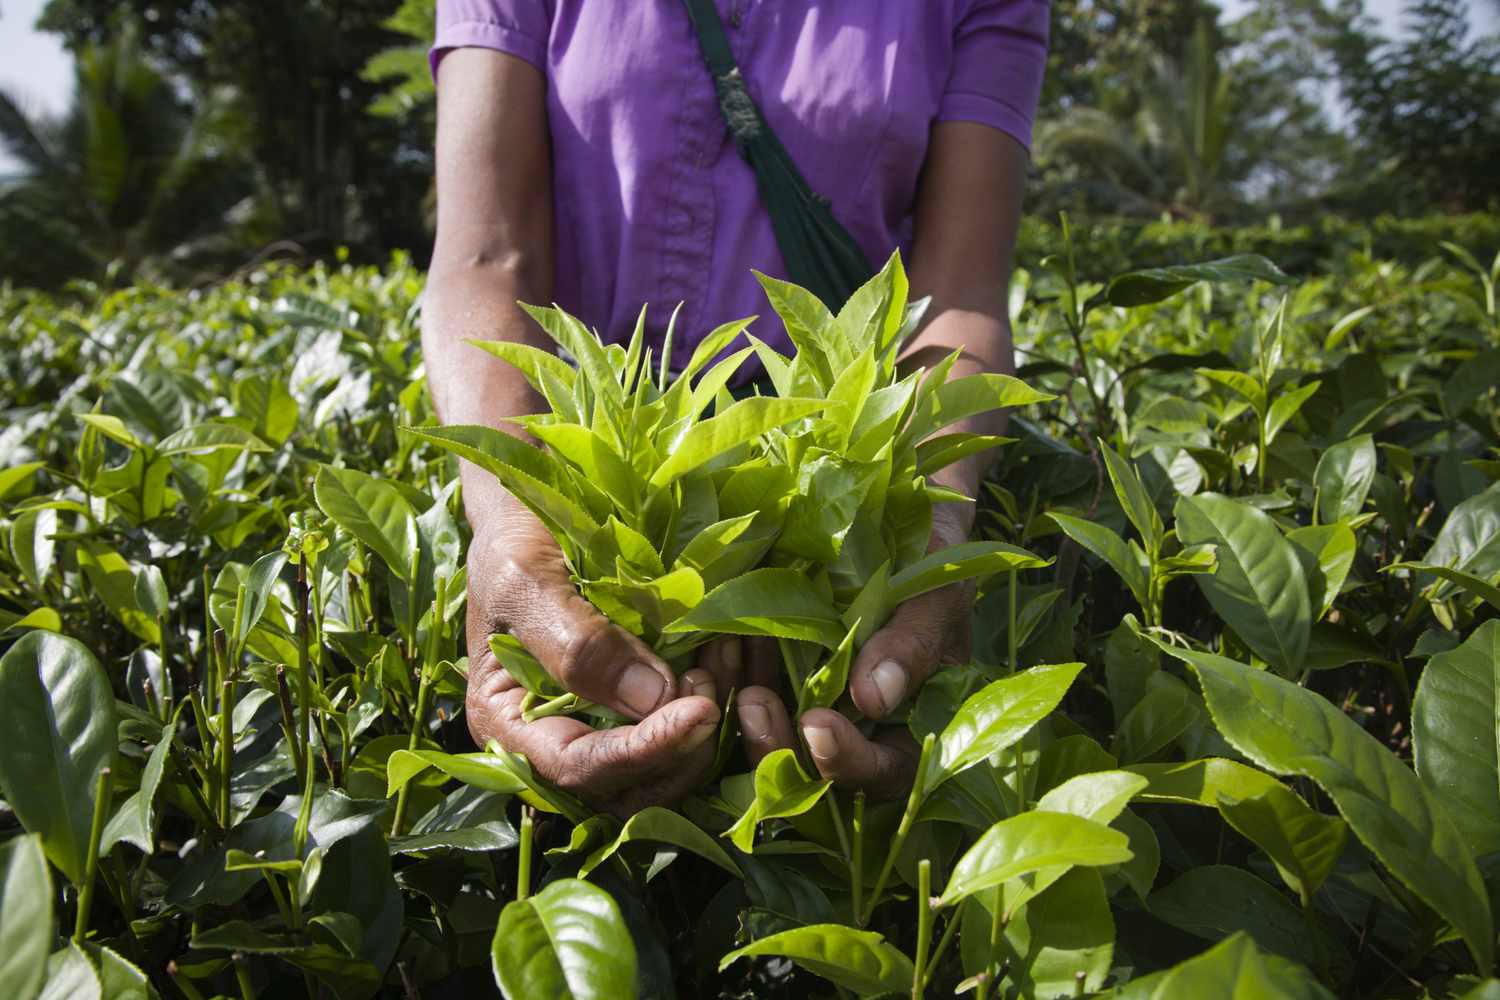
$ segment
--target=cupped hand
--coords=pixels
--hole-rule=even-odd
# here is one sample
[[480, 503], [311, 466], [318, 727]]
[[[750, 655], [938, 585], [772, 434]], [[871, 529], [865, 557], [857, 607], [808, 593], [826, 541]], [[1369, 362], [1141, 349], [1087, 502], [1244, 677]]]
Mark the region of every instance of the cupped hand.
[[[672, 804], [699, 786], [715, 757], [719, 705], [739, 671], [740, 645], [731, 639], [705, 645], [697, 667], [680, 678], [637, 637], [610, 622], [577, 592], [557, 543], [530, 511], [517, 507], [495, 515], [476, 535], [469, 551], [467, 629], [470, 662], [466, 704], [469, 729], [479, 746], [494, 738], [506, 750], [524, 754], [537, 774], [599, 809], [625, 816], [647, 806]], [[635, 723], [599, 731], [574, 718], [555, 716], [528, 723], [521, 718], [525, 689], [500, 665], [489, 648], [488, 637], [502, 631], [515, 637], [565, 690], [616, 711]]]
[[[912, 697], [932, 674], [946, 666], [967, 662], [971, 652], [973, 589], [969, 584], [954, 584], [917, 597], [898, 606], [890, 620], [863, 645], [851, 669], [849, 689], [854, 706], [869, 719], [883, 719]], [[877, 798], [898, 798], [907, 795], [917, 762], [918, 747], [904, 727], [884, 727], [871, 739], [839, 711], [819, 708], [806, 711], [795, 723], [819, 774], [845, 787], [862, 790]], [[736, 696], [736, 710], [752, 767], [773, 750], [796, 745], [793, 723], [781, 696], [770, 687], [752, 685]], [[960, 521], [943, 521], [935, 523], [932, 550], [964, 541], [968, 531]]]

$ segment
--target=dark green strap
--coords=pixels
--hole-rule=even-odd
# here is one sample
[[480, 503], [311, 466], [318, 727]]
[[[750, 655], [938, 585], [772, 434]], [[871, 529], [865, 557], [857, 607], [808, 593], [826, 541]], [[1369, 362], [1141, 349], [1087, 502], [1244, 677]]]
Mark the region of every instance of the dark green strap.
[[859, 246], [832, 214], [828, 202], [813, 191], [763, 117], [750, 94], [734, 58], [714, 0], [683, 0], [696, 32], [704, 59], [714, 80], [721, 113], [741, 155], [753, 169], [791, 280], [815, 293], [834, 312], [876, 272]]

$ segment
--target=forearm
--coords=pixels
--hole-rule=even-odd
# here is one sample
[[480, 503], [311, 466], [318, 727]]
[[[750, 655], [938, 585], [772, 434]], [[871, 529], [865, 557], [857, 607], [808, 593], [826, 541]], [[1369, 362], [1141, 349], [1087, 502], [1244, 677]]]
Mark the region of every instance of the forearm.
[[[470, 344], [469, 340], [505, 340], [552, 350], [552, 344], [519, 307], [517, 301], [547, 301], [550, 296], [550, 276], [516, 262], [498, 265], [480, 261], [451, 264], [438, 260], [434, 264], [424, 298], [422, 336], [428, 385], [439, 419], [446, 424], [478, 424], [521, 436], [522, 430], [507, 418], [539, 412], [546, 406], [518, 369]], [[467, 516], [475, 530], [515, 507], [515, 503], [494, 478], [466, 461], [459, 464]]]

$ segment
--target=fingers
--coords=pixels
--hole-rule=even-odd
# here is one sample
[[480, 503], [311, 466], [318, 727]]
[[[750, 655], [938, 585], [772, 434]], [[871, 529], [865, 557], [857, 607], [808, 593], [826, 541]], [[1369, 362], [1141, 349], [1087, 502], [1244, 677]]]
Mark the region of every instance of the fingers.
[[844, 787], [864, 790], [878, 798], [898, 798], [908, 793], [916, 764], [915, 745], [906, 733], [895, 729], [872, 740], [866, 738], [851, 722], [838, 712], [827, 709], [814, 709], [805, 713], [799, 721], [800, 729], [814, 763], [821, 775]]
[[688, 671], [678, 679], [678, 697], [690, 697], [695, 696], [704, 697], [712, 701], [718, 701], [718, 685], [713, 674], [704, 669], [694, 669]]
[[743, 647], [741, 637], [733, 635], [722, 635], [705, 644], [699, 652], [697, 659], [697, 670], [688, 673], [704, 672], [713, 680], [714, 690], [706, 695], [716, 698], [721, 704], [725, 703], [731, 691], [741, 687], [741, 676], [743, 669]]
[[478, 561], [471, 551], [470, 571], [487, 574], [484, 602], [470, 601], [470, 649], [483, 648], [492, 631], [508, 630], [566, 690], [610, 708], [631, 719], [643, 719], [676, 696], [679, 682], [671, 670], [638, 638], [610, 622], [575, 590], [557, 546], [532, 545], [529, 539], [506, 537], [486, 546]]
[[964, 660], [969, 656], [971, 603], [967, 588], [951, 585], [900, 604], [892, 618], [861, 648], [850, 674], [850, 694], [856, 706], [867, 716], [879, 719], [891, 713], [920, 687], [939, 666]]
[[737, 693], [735, 706], [744, 740], [744, 746], [752, 769], [766, 756], [775, 750], [794, 746], [794, 734], [785, 704], [775, 691], [765, 687], [753, 686]]
[[777, 639], [770, 637], [745, 637], [743, 641], [743, 655], [747, 686], [757, 686], [771, 688], [778, 687], [781, 677], [782, 660]]
[[626, 816], [649, 805], [673, 804], [697, 787], [713, 762], [720, 712], [712, 700], [695, 696], [676, 699], [634, 725], [596, 731], [584, 721], [558, 716], [527, 723], [521, 718], [521, 704], [527, 692], [497, 665], [471, 678], [466, 703], [472, 731], [477, 743], [493, 738], [507, 749], [524, 754], [538, 774], [596, 808]]

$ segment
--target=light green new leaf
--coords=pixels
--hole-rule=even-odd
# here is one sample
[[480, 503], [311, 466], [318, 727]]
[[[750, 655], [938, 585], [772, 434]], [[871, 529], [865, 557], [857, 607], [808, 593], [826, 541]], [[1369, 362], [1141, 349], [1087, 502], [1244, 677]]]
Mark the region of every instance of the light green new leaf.
[[526, 791], [528, 786], [501, 757], [489, 753], [449, 754], [437, 751], [419, 750], [413, 751], [398, 749], [391, 754], [387, 764], [387, 796], [393, 796], [405, 785], [428, 768], [434, 767], [468, 785], [489, 791], [509, 794]]
[[39, 835], [18, 836], [0, 846], [0, 995], [15, 1000], [33, 1000], [42, 987], [55, 931], [53, 921], [53, 893], [50, 874]]
[[714, 863], [735, 878], [744, 877], [739, 868], [719, 844], [708, 834], [681, 814], [664, 808], [652, 806], [640, 811], [627, 820], [613, 841], [593, 852], [579, 869], [579, 877], [587, 878], [588, 874], [618, 852], [626, 843], [643, 842], [664, 843], [690, 851]]
[[1260, 770], [1226, 758], [1204, 758], [1184, 763], [1153, 763], [1132, 765], [1125, 770], [1149, 779], [1149, 786], [1137, 796], [1141, 801], [1150, 802], [1195, 805], [1218, 809], [1222, 799], [1243, 800], [1263, 794], [1269, 790], [1286, 788], [1278, 780]]
[[1300, 670], [1307, 646], [1313, 617], [1305, 574], [1295, 549], [1268, 515], [1244, 502], [1213, 493], [1181, 498], [1176, 505], [1176, 530], [1184, 545], [1215, 544], [1219, 569], [1214, 574], [1194, 577], [1199, 587], [1225, 621], [1254, 652], [1287, 675]]
[[84, 874], [98, 774], [114, 760], [117, 722], [114, 697], [108, 677], [90, 651], [76, 640], [47, 632], [29, 632], [0, 657], [0, 733], [0, 792], [27, 832], [39, 835], [47, 858], [77, 886]]
[[541, 375], [541, 371], [546, 371], [571, 391], [577, 374], [573, 368], [553, 353], [530, 345], [508, 341], [468, 339], [465, 343], [485, 351], [518, 369], [537, 392], [546, 396], [546, 388]]
[[1219, 808], [1226, 821], [1265, 852], [1271, 859], [1285, 882], [1307, 905], [1341, 856], [1347, 839], [1348, 826], [1342, 819], [1316, 812], [1292, 791], [1280, 786], [1274, 786], [1243, 800], [1220, 795]]
[[1336, 444], [1325, 451], [1318, 461], [1314, 476], [1314, 482], [1318, 491], [1318, 514], [1320, 522], [1331, 523], [1352, 518], [1359, 514], [1373, 484], [1377, 468], [1377, 453], [1372, 437], [1366, 433]]
[[1047, 516], [1070, 538], [1106, 562], [1120, 577], [1142, 608], [1148, 607], [1149, 572], [1134, 555], [1123, 538], [1104, 525], [1056, 512], [1047, 512]]
[[1134, 797], [1149, 786], [1149, 780], [1143, 776], [1122, 770], [1106, 770], [1076, 775], [1051, 789], [1038, 800], [1035, 808], [1040, 811], [1066, 813], [1104, 824], [1112, 823]]
[[83, 948], [70, 941], [47, 959], [46, 982], [39, 996], [41, 1000], [114, 1000], [104, 992], [98, 971]]
[[860, 622], [856, 620], [831, 656], [807, 677], [798, 700], [797, 716], [813, 708], [831, 708], [843, 694], [848, 685], [849, 672], [853, 657], [855, 641], [860, 630]]
[[1099, 823], [1069, 814], [1036, 811], [1025, 813], [997, 822], [956, 861], [946, 888], [935, 904], [941, 907], [951, 906], [969, 896], [1012, 880], [1047, 869], [1066, 869], [1075, 866], [1093, 867], [1123, 863], [1131, 858], [1126, 835]]
[[916, 450], [918, 475], [928, 476], [970, 456], [1017, 440], [1012, 438], [963, 432], [955, 432], [931, 438], [919, 444]]
[[690, 613], [665, 628], [666, 633], [688, 633], [696, 631], [768, 636], [817, 642], [831, 649], [836, 649], [846, 634], [838, 612], [816, 589], [805, 573], [786, 568], [763, 568], [746, 573], [715, 588]]
[[835, 379], [834, 365], [824, 349], [825, 332], [833, 325], [834, 318], [825, 305], [813, 293], [794, 284], [776, 279], [756, 271], [754, 273], [783, 324], [796, 350], [797, 357], [811, 366], [824, 390], [832, 386]]
[[1476, 629], [1460, 647], [1432, 657], [1423, 671], [1412, 707], [1412, 725], [1416, 768], [1421, 779], [1453, 820], [1475, 858], [1500, 850], [1500, 620], [1490, 620]]
[[1258, 414], [1264, 413], [1266, 409], [1266, 398], [1264, 388], [1252, 375], [1236, 370], [1230, 370], [1201, 368], [1196, 370], [1199, 375], [1226, 388], [1250, 404]]
[[719, 961], [720, 972], [740, 958], [754, 956], [779, 956], [788, 958], [800, 966], [863, 997], [876, 997], [910, 991], [915, 972], [910, 959], [875, 932], [858, 930], [839, 924], [816, 924], [770, 935], [729, 953]]
[[1322, 986], [1310, 972], [1293, 962], [1261, 952], [1248, 934], [1240, 931], [1208, 951], [1171, 969], [1135, 980], [1111, 995], [1116, 1000], [1231, 1000], [1333, 1000], [1335, 996]]
[[633, 1000], [637, 995], [637, 961], [635, 945], [613, 898], [599, 887], [577, 879], [559, 879], [527, 899], [510, 902], [501, 913], [491, 945], [492, 969], [503, 996], [510, 1000]]
[[731, 449], [750, 442], [770, 430], [827, 408], [827, 401], [812, 399], [786, 399], [770, 397], [754, 397], [738, 401], [720, 414], [691, 426], [680, 440], [672, 443], [667, 458], [653, 473], [649, 481], [652, 487], [664, 487]]
[[747, 854], [752, 850], [756, 828], [763, 821], [800, 816], [814, 808], [832, 785], [827, 779], [812, 779], [803, 772], [792, 749], [785, 748], [770, 753], [757, 764], [754, 776], [755, 797], [736, 823], [724, 833], [739, 850]]
[[973, 416], [1003, 408], [1021, 407], [1051, 400], [1057, 397], [1034, 389], [1014, 377], [987, 372], [942, 382], [933, 393], [934, 411], [927, 425], [919, 430], [919, 439], [924, 439], [931, 433]]
[[[1061, 665], [1037, 666], [1011, 677], [993, 682], [966, 699], [938, 737], [937, 745], [929, 760], [926, 773], [920, 777], [924, 796], [967, 768], [1012, 745], [1054, 710], [1084, 666], [1081, 662]], [[913, 732], [920, 740], [927, 734]]]
[[10, 532], [11, 552], [17, 566], [33, 588], [40, 589], [53, 570], [56, 548], [55, 534], [58, 529], [58, 511], [49, 507], [18, 514], [14, 518]]
[[160, 627], [157, 620], [140, 609], [135, 598], [135, 576], [128, 562], [117, 552], [97, 540], [78, 546], [74, 551], [79, 566], [84, 572], [94, 593], [108, 609], [130, 632], [152, 644], [160, 642]]
[[261, 453], [273, 450], [271, 446], [249, 431], [235, 425], [216, 423], [204, 423], [184, 428], [171, 434], [160, 441], [156, 450], [160, 455], [169, 456], [183, 454], [202, 454], [223, 449], [242, 450], [254, 453]]
[[143, 443], [125, 424], [120, 418], [110, 415], [94, 413], [76, 414], [78, 420], [86, 424], [113, 441], [133, 451], [142, 447]]
[[411, 563], [417, 548], [418, 540], [415, 511], [394, 485], [355, 470], [321, 466], [317, 474], [314, 486], [315, 499], [323, 513], [373, 551], [399, 579], [406, 580], [413, 570]]
[[939, 550], [904, 568], [891, 577], [886, 595], [887, 611], [912, 598], [949, 584], [1001, 572], [1041, 568], [1050, 565], [1052, 561], [1020, 548], [999, 542], [966, 542]]
[[1275, 399], [1266, 415], [1265, 438], [1267, 447], [1273, 442], [1283, 428], [1296, 414], [1307, 400], [1318, 391], [1322, 383], [1316, 380], [1308, 384], [1291, 391], [1282, 393]]
[[1460, 831], [1413, 771], [1328, 700], [1284, 679], [1222, 657], [1163, 645], [1162, 650], [1189, 663], [1198, 674], [1208, 706], [1223, 737], [1255, 763], [1280, 774], [1297, 774], [1315, 781], [1327, 792], [1356, 835], [1404, 884], [1460, 931], [1481, 970], [1490, 968], [1494, 946], [1493, 921], [1483, 881]]
[[1125, 513], [1135, 527], [1146, 547], [1153, 551], [1159, 548], [1165, 532], [1161, 518], [1135, 467], [1100, 441], [1100, 447], [1112, 485]]
[[476, 426], [448, 426], [428, 428], [403, 428], [406, 433], [427, 441], [477, 465], [501, 481], [502, 485], [538, 516], [560, 542], [587, 540], [598, 528], [598, 521], [582, 509], [566, 491], [565, 474], [550, 455], [510, 435], [492, 428]]

